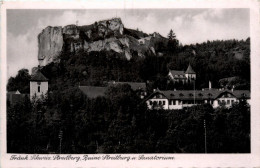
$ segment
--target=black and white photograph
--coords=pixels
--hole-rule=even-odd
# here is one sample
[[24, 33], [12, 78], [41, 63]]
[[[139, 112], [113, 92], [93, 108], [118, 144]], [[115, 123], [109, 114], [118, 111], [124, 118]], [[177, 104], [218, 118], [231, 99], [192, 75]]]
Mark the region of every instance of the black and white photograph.
[[250, 8], [212, 8], [140, 8], [52, 9], [6, 9], [6, 70], [5, 91], [6, 123], [6, 153], [12, 155], [11, 160], [19, 160], [20, 154], [37, 154], [37, 156], [56, 156], [80, 154], [91, 157], [101, 154], [107, 157], [114, 156], [123, 158], [125, 154], [142, 154], [143, 160], [148, 159], [146, 154], [198, 154], [252, 154], [252, 100], [251, 96], [252, 88], [252, 56], [252, 39], [250, 13]]

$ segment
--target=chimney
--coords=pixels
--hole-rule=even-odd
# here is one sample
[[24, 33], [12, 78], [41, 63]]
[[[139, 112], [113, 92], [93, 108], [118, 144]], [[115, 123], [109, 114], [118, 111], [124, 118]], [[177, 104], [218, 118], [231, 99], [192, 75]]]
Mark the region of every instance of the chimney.
[[209, 89], [210, 91], [212, 86], [210, 85], [212, 85], [210, 80], [209, 83]]
[[234, 85], [232, 85], [232, 88], [231, 90], [233, 93], [234, 89]]

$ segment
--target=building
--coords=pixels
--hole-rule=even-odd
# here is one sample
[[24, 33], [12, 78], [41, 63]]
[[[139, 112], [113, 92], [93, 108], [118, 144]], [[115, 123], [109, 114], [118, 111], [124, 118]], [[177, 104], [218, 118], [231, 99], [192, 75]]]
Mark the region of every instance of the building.
[[22, 94], [17, 90], [18, 91], [13, 91], [7, 92], [7, 102], [11, 104], [9, 105], [17, 104], [15, 103], [22, 102], [25, 98], [27, 95], [29, 99], [29, 95], [27, 94]]
[[90, 86], [79, 86], [79, 89], [89, 98], [96, 98], [100, 96], [103, 97], [101, 96], [105, 96], [105, 92], [107, 88], [108, 87], [104, 87]]
[[186, 71], [180, 71], [174, 70], [170, 70], [168, 74], [169, 77], [174, 83], [179, 82], [184, 83], [182, 84], [187, 83], [193, 81], [197, 80], [196, 79], [196, 74], [194, 70], [192, 68], [190, 64], [189, 65]]
[[34, 98], [38, 99], [37, 98], [45, 97], [48, 91], [48, 79], [41, 73], [39, 69], [33, 74], [32, 78], [31, 76], [30, 85], [30, 99], [33, 100]]
[[245, 100], [249, 103], [250, 103], [250, 91], [248, 90], [234, 90], [214, 89], [205, 89], [201, 90], [168, 90], [164, 91], [156, 90], [149, 96], [147, 97], [146, 102], [149, 109], [166, 109], [164, 110], [173, 109], [182, 109], [185, 107], [190, 107], [194, 105], [197, 105], [206, 103], [210, 104], [215, 108], [219, 107], [219, 106], [223, 105], [229, 108], [233, 105], [232, 104], [240, 101]]
[[141, 97], [139, 98], [143, 98], [145, 97], [147, 93], [146, 92], [146, 85], [145, 83], [131, 82], [120, 82], [110, 81], [112, 82], [107, 82], [107, 86], [103, 87], [97, 86], [79, 86], [79, 88], [87, 97], [91, 98], [95, 98], [101, 96], [105, 96], [105, 93], [108, 87], [120, 85], [126, 84], [130, 85], [131, 89], [139, 96]]
[[112, 82], [108, 82], [108, 86], [115, 86], [121, 84], [121, 85], [123, 84], [127, 84], [131, 86], [131, 89], [135, 91], [138, 96], [142, 99], [147, 95], [146, 88], [146, 83], [142, 82], [120, 82], [110, 81]]

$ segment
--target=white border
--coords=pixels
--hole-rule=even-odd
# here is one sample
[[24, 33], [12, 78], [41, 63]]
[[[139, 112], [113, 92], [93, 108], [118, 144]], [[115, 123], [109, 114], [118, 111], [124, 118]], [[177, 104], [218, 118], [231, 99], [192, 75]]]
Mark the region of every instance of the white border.
[[[0, 138], [1, 144], [0, 148], [1, 152], [1, 158], [0, 167], [6, 168], [13, 167], [123, 167], [203, 167], [260, 167], [260, 86], [260, 80], [259, 76], [260, 68], [260, 45], [259, 41], [260, 37], [259, 24], [259, 9], [257, 1], [250, 0], [228, 1], [210, 1], [202, 0], [192, 1], [192, 0], [172, 2], [172, 1], [147, 0], [137, 1], [129, 0], [124, 2], [123, 0], [105, 1], [91, 0], [93, 1], [74, 1], [77, 3], [69, 2], [65, 3], [57, 2], [5, 2], [1, 7], [1, 55], [0, 59], [1, 63], [1, 86], [1, 92], [0, 105], [1, 111], [0, 119], [1, 127]], [[251, 154], [160, 154], [163, 156], [171, 156], [175, 157], [175, 160], [165, 161], [94, 161], [79, 162], [71, 161], [11, 161], [9, 159], [11, 154], [6, 154], [6, 89], [7, 74], [6, 55], [6, 9], [47, 9], [52, 9], [105, 9], [118, 8], [122, 9], [141, 8], [250, 8], [250, 27], [251, 49]], [[72, 155], [76, 157], [80, 155]]]

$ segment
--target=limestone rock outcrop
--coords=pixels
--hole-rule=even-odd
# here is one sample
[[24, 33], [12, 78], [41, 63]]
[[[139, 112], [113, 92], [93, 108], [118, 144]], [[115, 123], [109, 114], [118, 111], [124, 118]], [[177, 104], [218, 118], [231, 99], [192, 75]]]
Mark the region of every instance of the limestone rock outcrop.
[[114, 19], [100, 21], [95, 23], [91, 25], [80, 26], [74, 25], [68, 25], [64, 27], [51, 27], [49, 26], [42, 31], [38, 36], [38, 58], [40, 66], [44, 66], [52, 62], [58, 62], [60, 53], [64, 51], [69, 52], [76, 52], [82, 50], [89, 52], [94, 51], [100, 51], [104, 50], [109, 51], [113, 51], [119, 53], [123, 53], [128, 60], [132, 58], [132, 52], [135, 51], [138, 53], [138, 56], [143, 56], [145, 52], [149, 52], [156, 55], [155, 46], [156, 38], [163, 41], [167, 40], [163, 37], [158, 35], [155, 38], [155, 34], [148, 35], [144, 33], [134, 30], [124, 28], [124, 26], [120, 18], [112, 18]]

